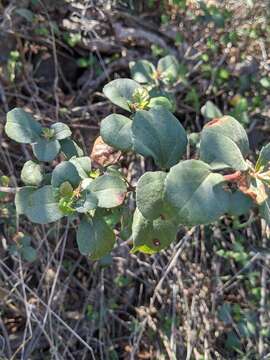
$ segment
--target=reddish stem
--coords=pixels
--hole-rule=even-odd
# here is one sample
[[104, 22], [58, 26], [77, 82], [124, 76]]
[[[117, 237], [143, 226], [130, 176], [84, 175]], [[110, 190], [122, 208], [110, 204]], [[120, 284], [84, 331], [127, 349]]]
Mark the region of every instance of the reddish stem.
[[225, 180], [232, 182], [236, 182], [236, 181], [240, 180], [241, 176], [241, 172], [239, 171], [237, 171], [231, 174], [224, 175]]

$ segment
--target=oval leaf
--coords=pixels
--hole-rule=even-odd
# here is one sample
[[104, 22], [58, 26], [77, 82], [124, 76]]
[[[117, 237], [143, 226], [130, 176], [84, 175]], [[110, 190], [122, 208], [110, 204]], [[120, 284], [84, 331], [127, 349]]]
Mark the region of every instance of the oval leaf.
[[122, 204], [125, 198], [127, 190], [126, 184], [121, 178], [117, 176], [109, 175], [105, 174], [97, 178], [90, 183], [87, 187], [87, 189], [94, 193], [98, 199], [98, 206], [104, 208], [110, 208], [118, 206]]
[[37, 186], [42, 182], [43, 178], [43, 170], [41, 165], [31, 160], [28, 160], [24, 165], [21, 172], [21, 180], [25, 183], [23, 184]]
[[254, 204], [250, 196], [248, 196], [244, 194], [240, 191], [236, 191], [232, 193], [231, 193], [229, 198], [228, 207], [228, 211], [227, 209], [228, 214], [236, 216], [244, 215], [248, 213], [251, 208]]
[[76, 203], [75, 208], [77, 212], [81, 213], [85, 213], [96, 208], [98, 205], [98, 199], [95, 194], [91, 193], [93, 192], [85, 191]]
[[159, 171], [155, 172], [146, 172], [139, 180], [136, 187], [136, 200], [137, 206], [140, 212], [146, 219], [153, 220], [159, 217], [165, 218], [169, 211], [169, 205], [164, 200], [164, 193], [165, 181], [167, 173]]
[[153, 77], [156, 70], [154, 65], [150, 62], [146, 60], [138, 60], [140, 61], [130, 63], [130, 69], [132, 78], [139, 83], [140, 83], [144, 84], [153, 82]]
[[39, 189], [34, 192], [32, 192], [28, 198], [27, 206], [25, 209], [24, 214], [28, 217], [30, 221], [41, 224], [45, 224], [59, 220], [63, 215], [60, 210], [58, 206], [58, 202], [56, 201], [54, 196], [52, 187], [47, 185]]
[[126, 110], [131, 112], [131, 110], [130, 106], [133, 102], [134, 101], [133, 96], [136, 90], [139, 89], [143, 89], [142, 86], [135, 81], [127, 78], [120, 78], [122, 79], [117, 79], [112, 81], [109, 83], [103, 88], [103, 92], [106, 97], [114, 104]]
[[122, 115], [116, 114], [111, 114], [102, 120], [100, 129], [100, 133], [102, 138], [104, 142], [113, 147], [120, 150], [126, 151], [132, 149], [132, 134], [131, 129], [132, 121], [128, 118]]
[[21, 250], [21, 254], [24, 260], [31, 262], [35, 261], [37, 258], [37, 253], [35, 249], [31, 246], [23, 246]]
[[186, 160], [171, 168], [165, 181], [165, 198], [175, 209], [177, 213], [179, 222], [185, 225], [207, 224], [217, 220], [222, 215], [228, 210], [229, 192], [224, 190], [224, 177], [219, 174], [211, 172], [211, 168], [206, 164], [198, 160]]
[[158, 106], [148, 111], [142, 110], [136, 112], [132, 127], [134, 147], [135, 151], [144, 156], [148, 156], [152, 157], [157, 165], [164, 169], [169, 168], [177, 163], [186, 151], [187, 141], [186, 132], [180, 123], [165, 107]]
[[27, 206], [28, 206], [28, 200], [31, 194], [35, 192], [37, 189], [36, 187], [32, 186], [26, 186], [21, 188], [16, 192], [15, 199], [16, 212], [19, 215], [25, 214]]
[[37, 142], [32, 145], [33, 151], [34, 154], [39, 161], [42, 161], [49, 162], [55, 159], [58, 154], [60, 150], [60, 144], [58, 140], [49, 140], [41, 138], [39, 138]]
[[81, 179], [75, 166], [71, 162], [65, 161], [56, 166], [52, 173], [52, 176], [51, 183], [54, 188], [61, 187], [59, 186], [65, 182], [69, 182], [73, 187], [77, 187], [80, 183]]
[[65, 156], [68, 160], [69, 159], [74, 156], [79, 157], [83, 156], [83, 152], [82, 150], [73, 140], [69, 139], [63, 139], [65, 140], [60, 140], [61, 150], [61, 151]]
[[174, 111], [174, 106], [172, 102], [166, 97], [162, 96], [158, 96], [158, 97], [151, 98], [149, 103], [148, 106], [150, 108], [152, 108], [158, 106], [162, 106], [166, 108], [168, 110], [172, 112]]
[[15, 108], [7, 113], [7, 121], [5, 127], [5, 131], [8, 137], [20, 143], [34, 143], [38, 138], [42, 130], [41, 125], [36, 121], [35, 121], [31, 115], [20, 108]]
[[264, 170], [265, 166], [267, 168], [269, 167], [270, 159], [270, 143], [269, 143], [261, 149], [258, 160], [257, 160], [255, 168], [256, 171]]
[[132, 250], [133, 253], [139, 251], [149, 254], [153, 254], [166, 248], [175, 240], [177, 231], [177, 226], [170, 221], [159, 218], [153, 221], [145, 219], [137, 208], [134, 213], [132, 228], [133, 247]]
[[171, 55], [167, 55], [159, 60], [157, 67], [158, 73], [160, 74], [160, 78], [166, 83], [172, 83], [178, 80], [179, 74], [179, 63], [175, 57]]
[[55, 139], [60, 140], [62, 140], [71, 136], [72, 134], [70, 128], [65, 124], [61, 122], [58, 122], [51, 125], [51, 129], [55, 130], [54, 131], [54, 135]]
[[217, 106], [211, 101], [207, 101], [203, 107], [201, 108], [201, 112], [205, 119], [206, 118], [207, 120], [211, 120], [215, 118], [219, 118], [223, 116], [223, 115]]
[[89, 178], [89, 177], [91, 170], [91, 160], [88, 156], [84, 156], [82, 157], [74, 157], [69, 160], [76, 168], [78, 173], [82, 180], [83, 179]]
[[115, 241], [115, 236], [113, 232], [110, 228], [105, 222], [102, 218], [98, 218], [88, 219], [85, 216], [81, 221], [77, 233], [77, 237], [76, 237], [79, 250], [83, 255], [89, 255], [92, 260], [96, 260], [108, 254], [113, 249]]
[[230, 116], [225, 116], [219, 119], [215, 119], [206, 124], [201, 134], [200, 153], [200, 159], [210, 165], [214, 169], [218, 169], [231, 168], [236, 170], [245, 171], [249, 168], [244, 158], [246, 157], [249, 151], [249, 144], [246, 132], [239, 122]]

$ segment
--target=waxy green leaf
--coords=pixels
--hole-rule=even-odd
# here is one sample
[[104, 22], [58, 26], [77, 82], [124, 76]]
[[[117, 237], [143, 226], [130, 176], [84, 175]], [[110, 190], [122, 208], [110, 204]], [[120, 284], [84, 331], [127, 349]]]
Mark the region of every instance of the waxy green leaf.
[[172, 112], [173, 112], [174, 108], [174, 105], [167, 97], [163, 96], [159, 96], [157, 97], [151, 98], [149, 103], [148, 106], [150, 108], [152, 108], [158, 106], [162, 106], [168, 110]]
[[34, 154], [39, 161], [49, 162], [55, 159], [58, 154], [60, 150], [60, 144], [58, 140], [48, 140], [44, 138], [39, 138], [36, 143], [32, 144]]
[[54, 130], [54, 138], [58, 140], [62, 140], [71, 136], [72, 134], [70, 128], [65, 124], [61, 122], [57, 122], [57, 123], [52, 124], [50, 128]]
[[21, 250], [21, 254], [24, 260], [29, 261], [27, 262], [32, 262], [36, 260], [37, 258], [37, 253], [35, 249], [31, 246], [23, 246]]
[[258, 160], [257, 160], [255, 168], [256, 171], [264, 170], [264, 169], [269, 167], [270, 161], [270, 143], [269, 143], [261, 149]]
[[36, 187], [32, 186], [26, 186], [21, 188], [16, 192], [15, 199], [16, 212], [19, 215], [25, 214], [27, 206], [28, 206], [28, 200], [31, 194], [35, 192], [37, 189]]
[[127, 78], [120, 78], [122, 79], [117, 79], [112, 81], [106, 85], [103, 89], [103, 92], [106, 97], [114, 104], [126, 110], [131, 112], [131, 108], [130, 106], [134, 101], [134, 100], [133, 96], [137, 89], [143, 89], [143, 87], [135, 81]]
[[175, 57], [171, 55], [167, 55], [159, 60], [157, 67], [157, 70], [160, 75], [161, 80], [165, 82], [166, 83], [170, 84], [177, 81], [179, 76], [179, 63]]
[[217, 169], [231, 168], [236, 170], [245, 171], [249, 168], [245, 160], [245, 158], [249, 151], [249, 144], [246, 132], [239, 122], [230, 116], [225, 116], [221, 118], [211, 121], [205, 125], [201, 134], [200, 153], [200, 159], [210, 165], [212, 169]]
[[122, 115], [116, 114], [111, 114], [102, 120], [100, 129], [100, 133], [102, 138], [105, 143], [115, 148], [123, 151], [127, 151], [131, 149], [133, 144], [132, 141], [132, 133], [131, 129], [132, 121], [128, 118]]
[[159, 217], [166, 218], [170, 212], [170, 206], [164, 200], [164, 193], [165, 181], [167, 173], [159, 171], [155, 172], [146, 172], [139, 180], [136, 187], [136, 203], [138, 208], [141, 213], [146, 219], [153, 220]]
[[232, 192], [229, 196], [227, 213], [231, 215], [238, 216], [247, 214], [254, 204], [251, 198], [240, 191], [234, 191], [236, 192]]
[[66, 181], [62, 183], [59, 188], [59, 194], [61, 197], [65, 197], [70, 198], [73, 194], [73, 190], [74, 192], [72, 185], [67, 181]]
[[88, 255], [93, 260], [97, 260], [111, 252], [114, 246], [115, 240], [115, 236], [113, 232], [110, 228], [102, 218], [90, 218], [84, 217], [81, 221], [77, 233], [77, 242], [79, 250], [83, 255]]
[[130, 69], [132, 78], [139, 83], [145, 84], [153, 82], [153, 77], [156, 70], [154, 65], [150, 62], [147, 60], [138, 60], [140, 61], [130, 63]]
[[74, 187], [76, 187], [80, 184], [81, 179], [75, 166], [71, 162], [67, 161], [63, 161], [58, 165], [55, 168], [52, 173], [51, 185], [55, 188], [62, 186], [60, 185], [67, 181]]
[[135, 151], [144, 156], [148, 156], [152, 157], [157, 165], [161, 168], [165, 169], [169, 168], [177, 163], [185, 153], [187, 144], [187, 138], [185, 130], [179, 122], [168, 110], [160, 106], [158, 106], [148, 111], [142, 110], [136, 112], [133, 122], [132, 127], [134, 147]]
[[78, 157], [84, 156], [83, 155], [83, 150], [77, 145], [75, 141], [72, 140], [67, 138], [68, 139], [61, 140], [59, 141], [61, 146], [61, 151], [65, 156], [68, 159], [72, 158], [73, 156]]
[[84, 157], [74, 157], [69, 160], [76, 168], [78, 173], [82, 180], [83, 179], [89, 178], [92, 167], [91, 165], [91, 161], [90, 157], [86, 156], [82, 156]]
[[47, 185], [33, 192], [28, 196], [27, 200], [27, 204], [24, 209], [24, 213], [28, 218], [32, 222], [41, 224], [45, 224], [59, 220], [63, 215], [59, 208], [58, 203], [55, 199], [52, 186]]
[[186, 160], [171, 168], [165, 181], [165, 200], [175, 208], [179, 223], [186, 225], [207, 224], [216, 220], [228, 210], [229, 192], [224, 190], [225, 181], [223, 175], [211, 172], [210, 166], [198, 160]]
[[41, 133], [42, 129], [41, 125], [35, 120], [33, 118], [31, 115], [20, 108], [15, 108], [7, 113], [7, 121], [5, 127], [5, 131], [8, 137], [17, 142], [22, 143], [34, 143], [39, 137]]
[[109, 175], [106, 174], [99, 177], [94, 180], [88, 185], [86, 189], [92, 191], [98, 199], [98, 206], [102, 208], [110, 208], [118, 206], [122, 204], [126, 196], [127, 188], [126, 184], [119, 176]]
[[207, 101], [203, 107], [201, 108], [201, 112], [205, 119], [206, 118], [207, 120], [211, 120], [215, 118], [221, 118], [223, 115], [217, 106], [211, 101]]
[[152, 221], [145, 218], [143, 216], [137, 208], [134, 214], [132, 226], [132, 232], [133, 246], [132, 251], [133, 253], [139, 251], [149, 254], [153, 254], [166, 248], [176, 239], [177, 227], [173, 222], [159, 218]]
[[75, 208], [77, 212], [81, 213], [85, 213], [89, 211], [97, 208], [98, 204], [98, 200], [97, 196], [93, 193], [89, 191], [84, 191], [81, 195], [81, 196], [76, 203]]

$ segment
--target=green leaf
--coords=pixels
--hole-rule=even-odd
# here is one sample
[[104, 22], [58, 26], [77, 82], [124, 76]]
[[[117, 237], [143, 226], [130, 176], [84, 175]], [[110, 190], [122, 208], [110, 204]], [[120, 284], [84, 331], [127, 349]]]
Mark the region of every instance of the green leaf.
[[55, 139], [60, 140], [62, 140], [71, 136], [72, 134], [70, 128], [65, 124], [61, 122], [57, 122], [57, 123], [52, 124], [50, 128], [54, 130], [54, 135]]
[[[172, 110], [169, 111], [174, 112], [175, 112], [176, 106], [175, 98], [174, 98], [173, 94], [169, 92], [156, 87], [153, 87], [149, 92], [150, 97], [150, 101], [148, 105], [148, 107], [152, 107], [150, 106], [158, 100], [153, 100], [151, 99], [160, 98], [167, 98], [170, 103], [172, 107]], [[165, 99], [162, 106], [163, 106], [167, 107], [168, 109], [168, 105], [166, 106], [165, 103]], [[159, 104], [155, 104], [156, 107]], [[162, 100], [163, 102], [163, 99]]]
[[42, 161], [49, 162], [55, 159], [58, 154], [60, 150], [60, 144], [58, 140], [48, 140], [43, 138], [39, 138], [37, 142], [32, 145], [34, 154], [39, 161]]
[[55, 167], [52, 173], [52, 176], [51, 183], [54, 188], [60, 187], [60, 185], [67, 181], [68, 182], [73, 186], [73, 188], [78, 186], [81, 180], [81, 179], [75, 166], [71, 162], [67, 161], [63, 161]]
[[77, 157], [81, 157], [85, 154], [83, 154], [83, 150], [76, 144], [76, 142], [70, 139], [63, 139], [65, 140], [60, 140], [61, 150], [68, 160], [74, 156]]
[[150, 62], [146, 60], [140, 60], [136, 62], [130, 62], [130, 65], [129, 63], [132, 78], [139, 83], [140, 83], [144, 84], [153, 82], [153, 76], [156, 70], [154, 65]]
[[186, 160], [171, 168], [165, 181], [165, 200], [173, 206], [177, 214], [179, 223], [186, 225], [208, 224], [216, 220], [228, 210], [229, 192], [222, 189], [225, 184], [224, 177], [217, 173], [212, 173], [210, 166], [198, 160]]
[[134, 252], [140, 251], [149, 254], [153, 254], [162, 250], [168, 247], [176, 238], [177, 226], [170, 221], [159, 218], [152, 221], [145, 219], [137, 208], [134, 213], [132, 228], [133, 247], [131, 251]]
[[68, 197], [61, 197], [60, 200], [58, 196], [57, 199], [59, 199], [58, 204], [58, 206], [60, 210], [63, 215], [68, 216], [74, 215], [74, 214], [76, 210], [75, 210], [72, 197], [66, 196]]
[[41, 165], [31, 160], [28, 160], [24, 165], [21, 172], [21, 180], [25, 183], [23, 184], [37, 186], [43, 181], [43, 170]]
[[268, 226], [270, 226], [270, 193], [269, 189], [265, 189], [266, 195], [268, 196], [259, 206], [259, 210], [260, 214], [265, 220]]
[[20, 244], [23, 246], [30, 246], [31, 244], [31, 240], [30, 236], [26, 236], [24, 235], [20, 240]]
[[238, 216], [247, 214], [251, 208], [254, 204], [251, 198], [240, 191], [234, 191], [236, 192], [232, 192], [229, 196], [228, 207], [227, 213], [231, 215]]
[[111, 114], [105, 118], [101, 121], [100, 134], [104, 142], [111, 146], [115, 148], [123, 151], [127, 151], [131, 149], [133, 144], [132, 143], [132, 134], [131, 129], [132, 121], [128, 118], [122, 115], [116, 114]]
[[89, 255], [92, 260], [96, 260], [101, 258], [111, 252], [114, 246], [115, 241], [115, 237], [114, 233], [102, 218], [87, 219], [85, 216], [81, 221], [77, 231], [77, 243], [81, 254], [85, 255]]
[[151, 98], [149, 103], [148, 106], [150, 108], [152, 108], [158, 106], [162, 106], [168, 110], [172, 112], [174, 111], [174, 106], [170, 100], [166, 97], [162, 96], [158, 96], [158, 97]]
[[114, 80], [109, 83], [103, 88], [103, 92], [106, 97], [114, 104], [128, 111], [131, 111], [130, 105], [132, 104], [134, 99], [133, 98], [134, 94], [137, 89], [143, 89], [142, 86], [135, 81], [127, 78], [121, 78], [123, 79], [118, 79]]
[[33, 118], [30, 114], [19, 108], [15, 108], [7, 113], [7, 121], [5, 127], [5, 131], [8, 137], [17, 142], [22, 143], [34, 143], [38, 139], [42, 129], [41, 125], [36, 121]]
[[122, 204], [124, 200], [127, 191], [127, 187], [125, 182], [121, 178], [117, 176], [109, 175], [106, 174], [99, 177], [94, 180], [88, 185], [86, 189], [94, 193], [98, 199], [98, 206], [102, 208], [110, 208], [118, 206]]
[[165, 107], [157, 106], [149, 111], [141, 110], [136, 112], [132, 127], [134, 146], [135, 151], [144, 156], [148, 156], [152, 157], [157, 165], [164, 169], [169, 168], [178, 162], [186, 151], [187, 141], [186, 132], [180, 123]]
[[244, 129], [238, 121], [228, 115], [208, 123], [203, 129], [201, 134], [200, 153], [200, 159], [210, 165], [214, 169], [218, 169], [231, 168], [236, 170], [245, 171], [249, 168], [244, 158], [246, 157], [249, 151], [249, 144], [247, 135]]
[[75, 208], [77, 212], [81, 213], [85, 213], [96, 208], [98, 205], [98, 200], [97, 196], [93, 193], [88, 191], [85, 191], [81, 196], [81, 197], [76, 203]]
[[269, 168], [270, 158], [270, 143], [269, 143], [261, 149], [258, 160], [257, 160], [255, 168], [256, 171], [264, 170], [265, 167]]
[[219, 118], [223, 116], [223, 115], [217, 106], [211, 101], [207, 101], [203, 107], [201, 108], [201, 112], [205, 119], [206, 118], [207, 120], [211, 120], [215, 118]]
[[159, 73], [162, 80], [166, 83], [172, 83], [178, 80], [179, 70], [179, 63], [175, 57], [171, 55], [167, 55], [159, 60], [157, 67], [158, 73]]
[[28, 217], [30, 221], [41, 224], [45, 224], [59, 220], [64, 215], [60, 211], [58, 204], [54, 196], [52, 186], [47, 185], [33, 192], [29, 195], [27, 205], [24, 214]]
[[21, 251], [20, 251], [23, 258], [25, 260], [29, 262], [32, 262], [36, 260], [37, 258], [37, 254], [35, 249], [31, 246], [25, 246], [23, 247], [22, 247]]
[[78, 173], [82, 180], [83, 179], [89, 178], [89, 176], [92, 168], [91, 165], [91, 159], [87, 156], [83, 156], [81, 157], [74, 157], [69, 160], [76, 168]]
[[35, 192], [37, 189], [36, 187], [32, 186], [26, 186], [21, 188], [16, 192], [15, 199], [16, 212], [19, 215], [25, 214], [26, 208], [28, 204], [28, 200], [31, 194]]
[[167, 173], [159, 171], [155, 172], [146, 172], [139, 180], [136, 187], [136, 200], [137, 206], [142, 215], [147, 219], [153, 220], [159, 217], [166, 218], [170, 213], [170, 209], [169, 205], [164, 200], [164, 191], [165, 181]]
[[66, 181], [62, 183], [59, 188], [59, 194], [62, 198], [63, 197], [71, 198], [73, 194], [73, 188], [71, 184], [67, 181]]

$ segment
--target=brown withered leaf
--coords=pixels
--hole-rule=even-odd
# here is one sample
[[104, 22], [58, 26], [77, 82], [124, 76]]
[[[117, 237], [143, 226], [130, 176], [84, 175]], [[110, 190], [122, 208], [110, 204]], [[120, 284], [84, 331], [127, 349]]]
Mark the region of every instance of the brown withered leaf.
[[109, 165], [112, 165], [118, 162], [121, 156], [121, 151], [117, 150], [112, 147], [108, 145], [102, 140], [101, 136], [99, 136], [95, 141], [90, 157], [92, 161], [103, 167], [105, 167]]
[[237, 172], [228, 175], [224, 175], [224, 178], [228, 181], [235, 184], [238, 189], [243, 193], [248, 196], [251, 197], [252, 200], [259, 205], [263, 203], [268, 197], [267, 192], [266, 194], [265, 186], [259, 179], [253, 178], [246, 172], [235, 171]]

